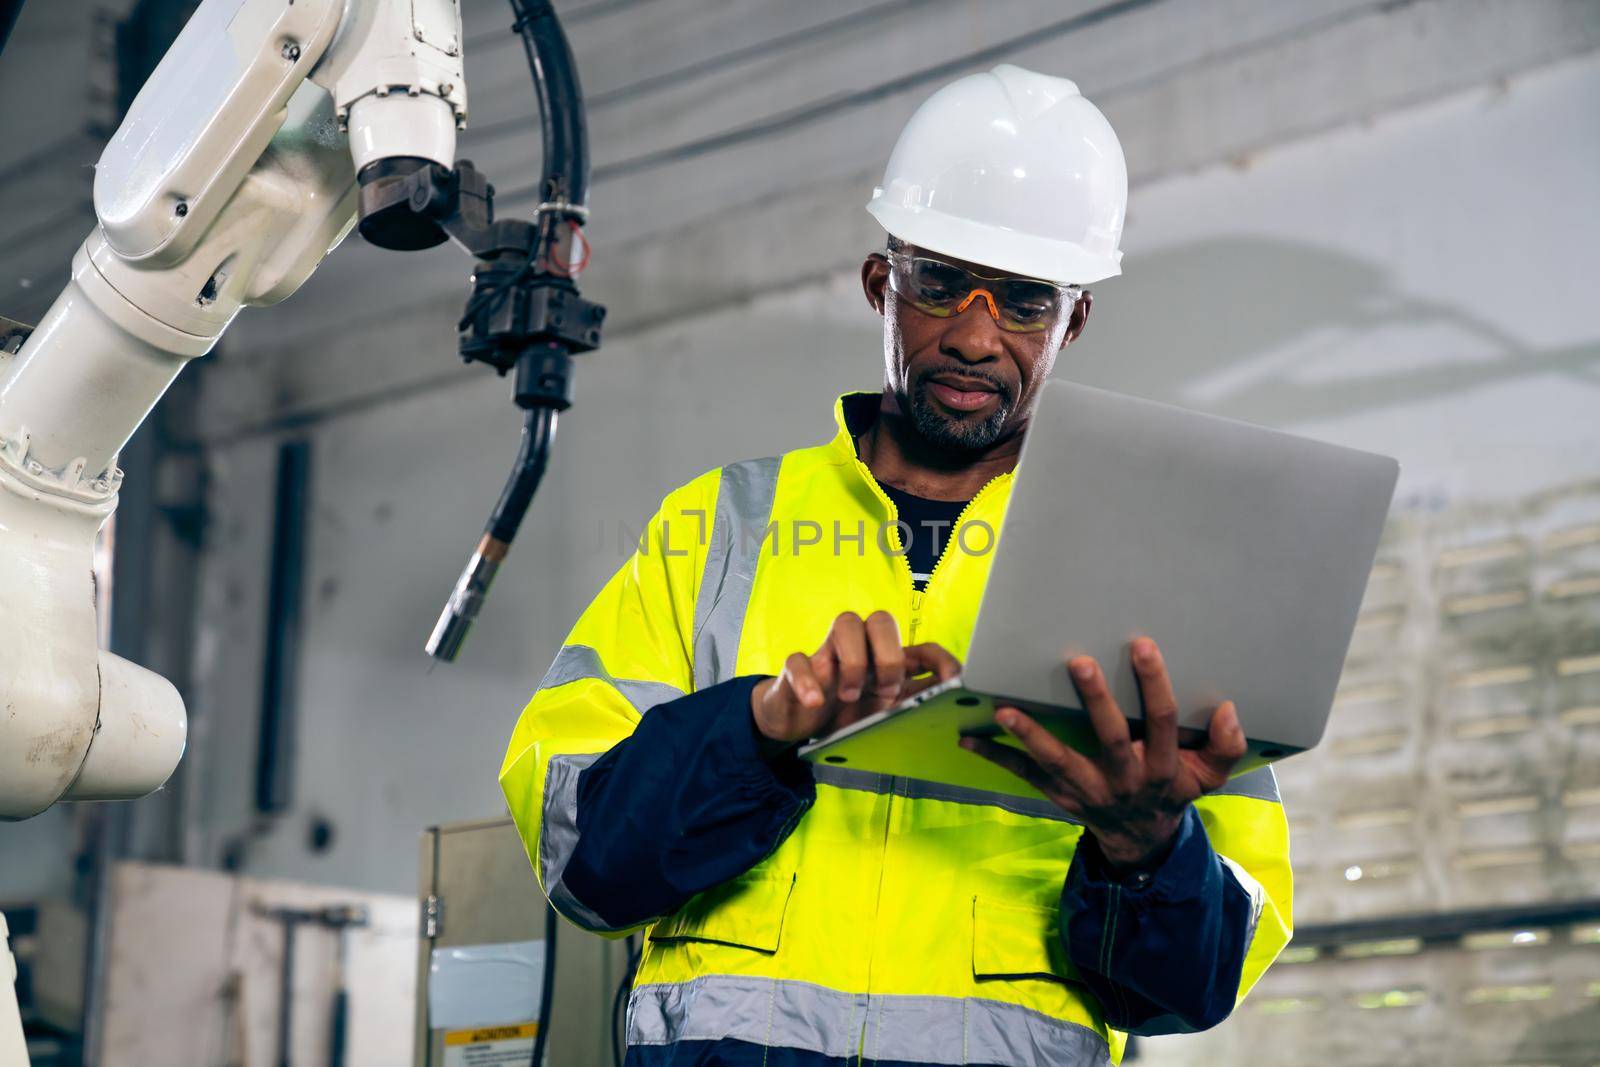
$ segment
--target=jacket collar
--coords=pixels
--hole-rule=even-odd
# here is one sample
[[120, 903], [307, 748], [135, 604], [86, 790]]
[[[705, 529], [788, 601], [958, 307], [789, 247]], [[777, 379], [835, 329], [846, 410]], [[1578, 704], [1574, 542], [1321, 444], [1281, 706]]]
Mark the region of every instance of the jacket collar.
[[[882, 399], [882, 392], [850, 392], [840, 396], [834, 406], [834, 419], [837, 427], [836, 434], [827, 447], [830, 454], [836, 462], [856, 467], [870, 485], [875, 496], [892, 511], [893, 507], [865, 464], [859, 457], [855, 443], [856, 437], [867, 430], [877, 418]], [[996, 476], [991, 483], [1003, 485], [1010, 482], [1014, 475], [1013, 471]]]
[[859, 459], [854, 439], [871, 426], [877, 417], [882, 394], [875, 392], [850, 392], [839, 397], [834, 406], [834, 415], [837, 431], [828, 448], [844, 461], [853, 462]]

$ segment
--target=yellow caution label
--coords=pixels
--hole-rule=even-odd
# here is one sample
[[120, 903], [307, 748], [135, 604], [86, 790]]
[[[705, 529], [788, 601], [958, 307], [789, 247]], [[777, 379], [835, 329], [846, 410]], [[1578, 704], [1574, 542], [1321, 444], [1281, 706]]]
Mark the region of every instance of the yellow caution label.
[[537, 1035], [539, 1027], [537, 1021], [522, 1024], [453, 1031], [446, 1031], [444, 1038], [445, 1047], [452, 1047], [518, 1040], [532, 1039]]

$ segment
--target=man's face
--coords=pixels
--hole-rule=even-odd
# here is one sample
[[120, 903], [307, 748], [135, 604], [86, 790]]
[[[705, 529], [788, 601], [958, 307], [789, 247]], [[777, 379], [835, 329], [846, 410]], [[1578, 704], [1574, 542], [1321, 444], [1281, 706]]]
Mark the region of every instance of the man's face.
[[[1020, 432], [1035, 407], [1039, 391], [1051, 372], [1057, 353], [1080, 334], [1092, 300], [1086, 291], [1071, 311], [1055, 317], [1047, 329], [1030, 332], [1003, 331], [981, 293], [960, 313], [941, 318], [921, 311], [896, 294], [890, 280], [891, 265], [885, 255], [873, 252], [864, 262], [862, 278], [868, 300], [885, 319], [884, 345], [887, 388], [918, 433], [939, 451], [961, 454], [980, 453]], [[1000, 275], [1002, 271], [907, 245], [901, 254], [939, 259], [983, 275]]]

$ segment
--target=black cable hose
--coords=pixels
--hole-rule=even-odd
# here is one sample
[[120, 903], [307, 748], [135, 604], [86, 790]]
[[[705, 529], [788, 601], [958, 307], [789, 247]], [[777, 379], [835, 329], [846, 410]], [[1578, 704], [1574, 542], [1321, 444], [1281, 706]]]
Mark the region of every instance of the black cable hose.
[[578, 208], [586, 204], [590, 169], [586, 124], [582, 94], [569, 44], [549, 0], [509, 0], [517, 18], [514, 28], [521, 36], [535, 84], [541, 119], [543, 157], [540, 193], [544, 199], [564, 198]]
[[3, 53], [6, 44], [26, 0], [0, 0], [0, 53]]
[[622, 1067], [625, 1054], [625, 1036], [624, 1027], [627, 998], [639, 962], [640, 950], [636, 949], [634, 938], [631, 934], [625, 940], [627, 960], [623, 976], [619, 983], [612, 1005], [612, 1046], [614, 1067]]
[[560, 921], [552, 906], [547, 903], [545, 919], [545, 949], [543, 965], [543, 978], [536, 1035], [529, 1067], [542, 1067], [551, 1017], [556, 964], [557, 929]]
[[486, 533], [508, 546], [516, 535], [546, 468], [556, 428], [557, 411], [546, 407], [530, 408], [524, 412], [524, 423], [517, 456], [513, 470], [504, 486], [486, 527]]

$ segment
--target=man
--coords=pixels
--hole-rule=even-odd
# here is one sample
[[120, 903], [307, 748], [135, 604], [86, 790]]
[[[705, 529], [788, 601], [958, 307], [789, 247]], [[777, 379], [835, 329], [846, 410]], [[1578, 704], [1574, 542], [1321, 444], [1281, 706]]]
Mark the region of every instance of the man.
[[1231, 703], [1216, 710], [1204, 748], [1179, 751], [1172, 688], [1153, 640], [1135, 640], [1130, 655], [1143, 692], [1144, 740], [1133, 741], [1099, 666], [1086, 658], [1069, 663], [1103, 746], [1093, 758], [1067, 749], [1014, 707], [996, 717], [1022, 747], [963, 742], [1035, 784], [1047, 800], [1036, 801], [804, 763], [793, 748], [958, 671], [994, 553], [971, 530], [998, 531], [1029, 415], [1057, 354], [1083, 332], [1092, 302], [1080, 285], [1116, 274], [1127, 181], [1120, 146], [1102, 115], [1067, 81], [1005, 66], [948, 85], [922, 105], [900, 138], [870, 210], [891, 234], [887, 254], [870, 254], [861, 271], [868, 302], [884, 317], [885, 389], [840, 399], [832, 443], [713, 470], [668, 495], [630, 558], [581, 617], [518, 723], [500, 776], [504, 792], [549, 900], [570, 921], [605, 934], [647, 928], [628, 1019], [629, 1064], [877, 1064], [1096, 1065], [1119, 1060], [1127, 1035], [1198, 1030], [1223, 1019], [1290, 937], [1287, 828], [1270, 770], [1227, 780], [1245, 742]]

